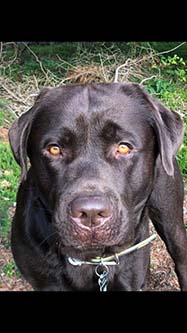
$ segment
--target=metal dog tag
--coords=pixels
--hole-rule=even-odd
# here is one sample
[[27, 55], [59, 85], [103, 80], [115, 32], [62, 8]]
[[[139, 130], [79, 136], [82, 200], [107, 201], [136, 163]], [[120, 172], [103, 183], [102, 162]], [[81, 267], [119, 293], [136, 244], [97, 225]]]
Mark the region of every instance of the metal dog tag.
[[[109, 279], [108, 278], [109, 270], [107, 266], [101, 264], [96, 267], [95, 271], [97, 275], [98, 277], [99, 275], [98, 284], [101, 292], [102, 291], [107, 291], [107, 287]], [[104, 267], [104, 269], [102, 273], [97, 272], [99, 271], [97, 270], [101, 268], [102, 267]]]
[[99, 288], [100, 286], [100, 291], [107, 291], [108, 279], [108, 272], [106, 271], [104, 271], [100, 276], [98, 280]]

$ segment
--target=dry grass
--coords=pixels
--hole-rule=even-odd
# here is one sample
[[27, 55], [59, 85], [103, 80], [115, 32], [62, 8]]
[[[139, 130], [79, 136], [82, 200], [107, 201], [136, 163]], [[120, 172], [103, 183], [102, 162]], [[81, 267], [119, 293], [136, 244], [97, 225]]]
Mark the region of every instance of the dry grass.
[[[10, 74], [11, 72], [12, 65], [18, 62], [18, 49], [16, 43], [0, 43], [0, 98], [8, 101], [10, 110], [17, 116], [29, 109], [32, 105], [36, 96], [42, 87], [47, 86], [53, 87], [69, 83], [79, 83], [81, 84], [93, 82], [114, 82], [112, 81], [124, 82], [135, 81], [140, 83], [144, 80], [150, 77], [150, 70], [155, 63], [157, 63], [157, 57], [154, 50], [149, 49], [147, 53], [135, 58], [126, 58], [124, 54], [118, 49], [113, 50], [109, 48], [97, 53], [98, 52], [87, 53], [82, 50], [79, 57], [73, 60], [69, 63], [57, 55], [58, 61], [57, 67], [62, 68], [65, 72], [64, 78], [56, 75], [43, 65], [39, 58], [27, 44], [23, 43], [30, 53], [31, 57], [39, 64], [40, 71], [38, 76], [34, 75], [28, 76], [22, 74], [20, 80], [14, 81], [4, 73], [8, 70]], [[10, 59], [6, 59], [6, 49], [7, 45], [12, 44], [14, 51]], [[160, 76], [157, 72], [156, 75]]]

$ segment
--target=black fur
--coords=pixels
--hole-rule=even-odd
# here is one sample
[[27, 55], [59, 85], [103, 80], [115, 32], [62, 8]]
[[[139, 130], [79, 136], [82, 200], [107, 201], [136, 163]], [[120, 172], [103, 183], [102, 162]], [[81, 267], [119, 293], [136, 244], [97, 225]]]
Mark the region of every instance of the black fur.
[[[43, 90], [37, 99], [33, 108], [19, 118], [12, 126], [9, 132], [10, 142], [15, 158], [22, 170], [22, 180], [17, 197], [17, 207], [12, 226], [12, 249], [15, 260], [22, 274], [36, 290], [98, 290], [98, 284], [94, 266], [84, 265], [80, 267], [73, 266], [67, 261], [68, 256], [86, 260], [99, 256], [107, 256], [112, 253], [117, 253], [130, 246], [147, 238], [149, 234], [149, 219], [150, 217], [157, 231], [164, 241], [170, 254], [174, 261], [181, 289], [187, 291], [187, 240], [183, 222], [183, 184], [175, 156], [182, 142], [184, 130], [182, 122], [178, 114], [169, 110], [135, 84], [88, 84], [86, 85], [72, 85]], [[132, 291], [146, 288], [149, 270], [150, 246], [147, 246], [120, 259], [120, 265], [109, 267], [109, 281], [108, 290], [125, 290]], [[87, 198], [97, 196], [108, 199], [112, 213], [108, 221], [96, 227], [84, 229], [72, 221], [68, 212], [68, 207], [75, 199], [83, 196]], [[132, 148], [131, 153], [123, 156], [116, 153], [116, 146], [121, 142], [126, 142]], [[49, 144], [59, 144], [63, 153], [58, 157], [51, 156], [47, 148]], [[32, 165], [27, 173], [27, 155]]]

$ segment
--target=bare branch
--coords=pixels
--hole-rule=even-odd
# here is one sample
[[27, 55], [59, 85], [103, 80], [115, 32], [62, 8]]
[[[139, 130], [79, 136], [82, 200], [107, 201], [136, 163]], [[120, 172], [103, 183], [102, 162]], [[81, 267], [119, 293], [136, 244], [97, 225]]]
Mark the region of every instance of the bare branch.
[[73, 68], [76, 68], [76, 66], [71, 64], [71, 63], [68, 62], [63, 59], [57, 54], [56, 53], [57, 58], [63, 63], [64, 63]]
[[117, 67], [115, 74], [114, 83], [117, 83], [118, 81], [118, 73], [121, 68], [126, 67], [129, 60], [128, 58], [125, 63]]
[[156, 78], [157, 76], [156, 75], [152, 75], [151, 77], [143, 79], [139, 84], [141, 85], [146, 81], [153, 79], [151, 78]]
[[7, 92], [8, 92], [8, 94], [12, 96], [14, 99], [21, 103], [25, 105], [27, 105], [22, 99], [18, 97], [11, 91], [6, 87], [8, 86], [5, 86], [5, 85], [1, 83], [1, 87]]
[[116, 71], [115, 72], [114, 82], [118, 82], [119, 69], [124, 68], [128, 65], [127, 64], [129, 60], [133, 65], [137, 65], [139, 63], [143, 62], [145, 60], [154, 59], [154, 57], [169, 53], [177, 49], [186, 43], [187, 42], [182, 42], [174, 48], [162, 52], [154, 53], [154, 50], [147, 55], [143, 56], [143, 57], [137, 60], [129, 59], [127, 59], [125, 63], [117, 67]]
[[175, 48], [161, 52], [154, 54], [156, 56], [168, 53], [172, 52], [180, 47], [186, 43], [187, 42], [182, 42], [182, 43], [175, 47]]
[[103, 76], [104, 77], [106, 82], [107, 82], [107, 79], [106, 74], [104, 68], [102, 57], [100, 53], [99, 54], [100, 61], [101, 65], [101, 68]]
[[[4, 68], [10, 67], [10, 65], [14, 63], [17, 58], [18, 50], [18, 48], [15, 42], [9, 42], [5, 43], [1, 42], [0, 49], [0, 61], [1, 59], [0, 68], [6, 69]], [[10, 59], [9, 60], [5, 59], [4, 58], [3, 54], [5, 53], [6, 55], [6, 51], [2, 50], [8, 45], [13, 45], [14, 49], [14, 53]]]
[[40, 61], [38, 57], [30, 47], [24, 42], [23, 43], [23, 44], [30, 52], [35, 58], [38, 63], [39, 63], [41, 70], [47, 79], [49, 79], [47, 74], [43, 67], [43, 65], [41, 61]]

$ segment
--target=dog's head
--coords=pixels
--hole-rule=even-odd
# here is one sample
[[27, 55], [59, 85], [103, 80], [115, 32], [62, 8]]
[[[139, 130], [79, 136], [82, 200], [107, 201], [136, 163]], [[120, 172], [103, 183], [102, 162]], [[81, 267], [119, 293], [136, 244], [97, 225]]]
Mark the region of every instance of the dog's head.
[[173, 160], [183, 140], [183, 124], [178, 114], [169, 110], [158, 101], [154, 99], [137, 84], [117, 84], [101, 84], [73, 85], [44, 89], [37, 98], [34, 106], [14, 122], [9, 132], [10, 143], [16, 160], [22, 169], [22, 182], [27, 176], [27, 156], [29, 157], [36, 184], [46, 205], [53, 213], [52, 222], [58, 233], [62, 246], [71, 247], [78, 249], [120, 245], [130, 242], [145, 205], [153, 188], [156, 160], [160, 158], [163, 169], [171, 178], [174, 174]]

